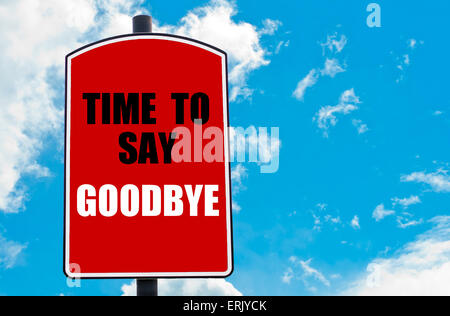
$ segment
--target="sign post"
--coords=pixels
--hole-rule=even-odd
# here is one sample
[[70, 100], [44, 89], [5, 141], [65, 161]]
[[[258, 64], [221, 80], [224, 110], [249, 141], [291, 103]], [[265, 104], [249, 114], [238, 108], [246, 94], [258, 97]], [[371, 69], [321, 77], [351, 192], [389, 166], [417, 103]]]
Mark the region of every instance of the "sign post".
[[152, 33], [150, 16], [135, 16], [133, 20], [133, 33], [105, 39], [80, 48], [66, 56], [65, 212], [64, 253], [64, 273], [71, 278], [124, 278], [137, 280], [137, 295], [157, 295], [157, 278], [225, 278], [233, 272], [233, 261], [230, 164], [229, 160], [227, 55], [224, 51], [203, 42], [175, 35]]
[[[137, 296], [158, 296], [158, 283], [157, 279], [137, 279], [136, 282], [137, 292]], [[133, 18], [133, 33], [152, 33], [152, 17], [145, 15], [139, 15], [134, 17]]]

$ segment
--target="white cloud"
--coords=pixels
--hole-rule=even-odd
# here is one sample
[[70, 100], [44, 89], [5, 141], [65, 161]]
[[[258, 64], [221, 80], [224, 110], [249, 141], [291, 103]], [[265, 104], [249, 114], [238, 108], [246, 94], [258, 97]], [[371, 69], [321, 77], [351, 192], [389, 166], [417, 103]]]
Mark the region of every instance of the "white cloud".
[[[45, 139], [50, 136], [61, 136], [63, 132], [63, 101], [55, 102], [62, 99], [61, 87], [51, 86], [49, 75], [63, 83], [64, 69], [64, 55], [87, 42], [87, 36], [101, 37], [111, 25], [116, 25], [118, 16], [128, 16], [128, 27], [119, 33], [128, 33], [130, 25], [131, 8], [141, 1], [109, 0], [96, 1], [90, 0], [69, 0], [65, 1], [51, 0], [42, 1], [32, 0], [20, 0], [16, 1], [3, 1], [0, 5], [0, 63], [2, 71], [0, 82], [0, 98], [2, 99], [0, 121], [0, 169], [0, 210], [9, 213], [17, 212], [24, 208], [26, 197], [26, 188], [18, 182], [24, 174], [40, 177], [50, 176], [50, 171], [37, 162], [39, 154], [45, 147]], [[99, 14], [101, 5], [103, 14]], [[16, 19], [20, 15], [20, 22]]]
[[408, 47], [413, 50], [414, 49], [420, 45], [418, 44], [423, 45], [424, 43], [424, 41], [423, 40], [417, 41], [416, 39], [412, 38], [413, 39], [409, 39], [407, 42]]
[[325, 62], [324, 68], [321, 71], [322, 76], [329, 76], [332, 78], [333, 78], [339, 73], [345, 72], [345, 68], [342, 67], [344, 66], [341, 66], [338, 60], [334, 58], [331, 59], [327, 58]]
[[350, 224], [351, 224], [352, 227], [356, 230], [360, 229], [360, 224], [359, 217], [356, 215], [355, 215], [352, 220]]
[[406, 217], [400, 216], [398, 216], [397, 219], [397, 223], [399, 228], [404, 229], [415, 226], [421, 225], [423, 222], [423, 220], [422, 219], [418, 220], [412, 220]]
[[288, 41], [280, 41], [277, 46], [275, 50], [275, 54], [279, 54], [281, 50], [281, 48], [285, 47], [289, 47], [290, 43], [289, 39]]
[[234, 168], [231, 169], [232, 191], [233, 196], [232, 207], [233, 212], [238, 213], [243, 209], [241, 207], [238, 203], [235, 198], [235, 194], [236, 196], [241, 190], [245, 190], [246, 188], [244, 184], [243, 183], [243, 179], [248, 177], [248, 172], [246, 168], [241, 164], [237, 164]]
[[339, 53], [343, 50], [347, 43], [347, 38], [345, 35], [341, 35], [339, 39], [339, 37], [337, 33], [335, 33], [335, 34], [327, 36], [327, 41], [321, 44], [324, 50], [324, 55], [325, 53], [325, 49], [328, 49], [330, 52], [335, 53]]
[[443, 114], [443, 112], [439, 110], [435, 110], [437, 111], [433, 112], [434, 117], [435, 116], [439, 116]]
[[396, 211], [384, 209], [386, 208], [385, 207], [384, 204], [381, 204], [377, 206], [373, 212], [372, 216], [377, 222], [382, 220], [383, 219], [388, 216], [394, 215]]
[[324, 135], [328, 136], [327, 130], [331, 126], [335, 126], [338, 122], [336, 115], [338, 114], [347, 115], [354, 111], [358, 109], [357, 104], [361, 104], [359, 97], [355, 95], [354, 89], [353, 88], [343, 92], [340, 98], [339, 104], [335, 106], [326, 106], [322, 107], [316, 115], [314, 120], [317, 120], [318, 127], [324, 130]]
[[410, 56], [408, 54], [404, 54], [406, 55], [403, 55], [403, 64], [407, 66], [409, 66], [411, 61], [410, 60]]
[[424, 42], [423, 41], [419, 41], [419, 42], [415, 39], [409, 39], [407, 42], [407, 46], [409, 50], [408, 53], [405, 53], [396, 58], [398, 65], [397, 63], [397, 68], [400, 72], [399, 76], [396, 80], [397, 83], [401, 82], [405, 77], [404, 73], [406, 70], [411, 64], [411, 57], [412, 51], [420, 44], [421, 46]]
[[430, 220], [435, 225], [432, 229], [421, 235], [413, 242], [407, 244], [394, 255], [390, 258], [379, 258], [372, 261], [367, 267], [367, 273], [361, 278], [355, 282], [345, 294], [356, 295], [420, 296], [424, 295], [431, 296], [446, 296], [450, 295], [450, 245], [450, 216], [442, 216]]
[[[299, 81], [293, 95], [298, 101], [303, 101], [306, 90], [316, 84], [320, 76], [328, 76], [333, 78], [339, 73], [346, 72], [345, 66], [342, 66], [336, 58], [326, 58], [323, 69], [313, 69], [308, 73], [306, 77]], [[336, 40], [338, 34], [327, 36], [327, 42], [321, 44], [325, 52], [326, 46], [332, 53], [340, 53], [345, 46], [347, 42], [346, 36], [342, 35], [340, 41]], [[279, 46], [276, 50], [279, 51]]]
[[419, 197], [414, 195], [407, 198], [400, 198], [396, 197], [391, 199], [393, 202], [393, 206], [399, 205], [403, 206], [404, 209], [407, 209], [409, 206], [421, 203], [421, 201]]
[[[0, 5], [0, 64], [2, 71], [0, 82], [1, 113], [0, 118], [0, 210], [4, 212], [17, 212], [24, 207], [27, 189], [18, 183], [26, 172], [37, 171], [31, 175], [46, 176], [51, 174], [38, 163], [39, 154], [45, 147], [45, 139], [50, 136], [57, 136], [60, 141], [63, 131], [63, 110], [64, 106], [61, 86], [54, 86], [48, 75], [62, 84], [64, 76], [64, 55], [88, 42], [104, 37], [131, 32], [131, 16], [146, 12], [140, 7], [142, 0], [65, 0], [18, 0], [16, 1], [2, 1]], [[156, 20], [155, 31], [165, 31], [193, 37], [213, 44], [229, 52], [230, 62], [230, 82], [232, 87], [231, 100], [241, 95], [250, 95], [251, 91], [246, 84], [247, 77], [254, 70], [269, 63], [265, 58], [266, 52], [261, 46], [260, 39], [261, 35], [256, 27], [249, 23], [232, 21], [237, 9], [229, 2], [224, 0], [216, 0], [187, 14], [177, 26], [159, 26]], [[265, 20], [264, 33], [276, 32], [277, 21]]]
[[352, 124], [357, 128], [358, 134], [363, 134], [369, 131], [367, 124], [363, 123], [361, 120], [355, 119], [353, 121], [352, 119]]
[[293, 277], [294, 277], [294, 273], [292, 268], [290, 266], [284, 273], [282, 277], [282, 282], [288, 284], [290, 284]]
[[331, 285], [328, 279], [319, 271], [311, 266], [312, 259], [310, 259], [306, 261], [301, 260], [294, 256], [293, 255], [290, 259], [291, 263], [295, 264], [301, 268], [303, 273], [302, 276], [303, 281], [307, 282], [309, 278], [315, 279], [324, 285], [328, 287]]
[[243, 209], [242, 208], [236, 201], [232, 201], [232, 211], [235, 213], [241, 213], [239, 212]]
[[281, 23], [267, 18], [264, 22], [264, 27], [260, 30], [255, 26], [249, 23], [241, 21], [236, 23], [233, 18], [237, 13], [236, 7], [232, 2], [224, 0], [213, 0], [208, 5], [194, 9], [181, 19], [181, 23], [175, 26], [169, 25], [159, 25], [156, 20], [155, 32], [163, 32], [176, 34], [194, 38], [209, 43], [226, 51], [229, 53], [230, 70], [229, 79], [232, 86], [230, 96], [230, 101], [235, 101], [242, 97], [248, 97], [252, 94], [252, 90], [247, 85], [247, 79], [249, 74], [262, 66], [268, 65], [270, 61], [266, 59], [267, 51], [261, 46], [260, 39], [262, 35], [272, 35]]
[[15, 266], [17, 262], [19, 257], [27, 246], [13, 241], [9, 241], [0, 235], [0, 268], [9, 269]]
[[316, 119], [318, 123], [319, 128], [326, 130], [331, 126], [335, 126], [338, 122], [336, 114], [342, 114], [346, 115], [358, 109], [358, 107], [354, 104], [349, 104], [341, 103], [335, 106], [326, 106], [322, 107], [316, 115]]
[[[235, 288], [231, 283], [223, 279], [172, 279], [168, 280], [164, 279], [160, 279], [158, 282], [158, 295], [161, 296], [242, 296], [242, 293]], [[124, 284], [121, 289], [123, 296], [136, 296], [136, 281], [134, 281], [129, 284]]]
[[335, 217], [331, 216], [333, 215], [328, 214], [324, 216], [324, 220], [327, 222], [331, 222], [333, 224], [340, 224], [341, 222], [341, 220], [339, 216]]
[[132, 32], [132, 28], [131, 17], [135, 15], [149, 13], [144, 9], [141, 6], [145, 0], [98, 0], [98, 9], [102, 12], [98, 22], [100, 26], [99, 32], [101, 37], [107, 37], [130, 33]]
[[310, 88], [316, 84], [319, 76], [316, 70], [314, 69], [309, 72], [307, 76], [305, 77], [298, 83], [296, 88], [294, 92], [293, 91], [293, 96], [298, 100], [303, 101], [306, 89]]
[[137, 294], [136, 281], [132, 281], [130, 284], [126, 284], [122, 285], [121, 289], [122, 293], [122, 296], [136, 296]]
[[354, 88], [347, 90], [341, 95], [340, 99], [340, 103], [346, 103], [344, 104], [351, 103], [357, 104], [361, 103], [359, 97], [355, 95]]
[[408, 175], [401, 176], [401, 181], [406, 182], [411, 182], [422, 183], [430, 185], [433, 191], [438, 192], [450, 192], [450, 176], [448, 175], [448, 171], [443, 169], [439, 169], [439, 170], [433, 173], [418, 172], [414, 172]]
[[318, 216], [314, 214], [312, 214], [312, 215], [314, 219], [314, 225], [313, 230], [321, 231], [322, 227], [322, 224], [320, 216]]
[[37, 158], [47, 136], [62, 131], [63, 103], [55, 105], [53, 101], [57, 93], [48, 82], [48, 75], [53, 70], [61, 81], [64, 71], [63, 64], [65, 55], [81, 44], [79, 37], [93, 25], [96, 12], [92, 1], [83, 0], [79, 1], [72, 0], [64, 1], [49, 0], [45, 1], [19, 0], [0, 3], [0, 62], [2, 73], [0, 84], [1, 113], [0, 118], [0, 210], [10, 213], [22, 210], [25, 197], [25, 189], [17, 183], [27, 170], [44, 170], [37, 162]]
[[276, 20], [269, 19], [265, 19], [263, 22], [263, 27], [259, 32], [260, 34], [265, 35], [274, 35], [275, 33], [279, 28], [282, 24], [280, 21]]
[[313, 230], [319, 231], [320, 232], [325, 224], [328, 224], [334, 228], [332, 229], [337, 229], [337, 226], [342, 226], [342, 222], [341, 217], [335, 214], [331, 214], [334, 212], [329, 212], [325, 213], [326, 210], [327, 212], [328, 205], [324, 203], [318, 203], [316, 206], [318, 210], [318, 212], [312, 211], [313, 223], [314, 223]]
[[231, 179], [234, 183], [236, 185], [241, 188], [243, 187], [243, 183], [242, 181], [243, 179], [248, 177], [248, 173], [246, 168], [241, 164], [237, 164], [231, 171]]

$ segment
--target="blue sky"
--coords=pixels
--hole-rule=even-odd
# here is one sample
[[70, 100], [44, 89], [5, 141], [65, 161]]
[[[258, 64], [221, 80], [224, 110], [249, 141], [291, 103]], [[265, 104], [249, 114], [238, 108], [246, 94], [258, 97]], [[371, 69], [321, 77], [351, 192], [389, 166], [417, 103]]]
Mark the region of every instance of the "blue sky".
[[[82, 280], [80, 288], [68, 287], [62, 271], [63, 201], [63, 128], [61, 123], [64, 94], [64, 78], [61, 72], [65, 54], [87, 42], [127, 32], [127, 18], [138, 12], [151, 13], [160, 30], [185, 33], [206, 41], [211, 34], [217, 34], [217, 46], [229, 51], [232, 72], [237, 64], [245, 68], [233, 78], [230, 87], [238, 93], [230, 104], [230, 122], [232, 126], [280, 127], [279, 171], [264, 175], [256, 163], [233, 164], [240, 171], [234, 182], [236, 189], [233, 199], [241, 208], [234, 215], [235, 272], [225, 284], [246, 295], [393, 294], [388, 291], [395, 288], [395, 294], [418, 294], [410, 289], [436, 290], [438, 294], [450, 294], [444, 283], [450, 276], [449, 216], [450, 104], [447, 89], [450, 67], [447, 56], [449, 48], [446, 22], [450, 4], [446, 2], [377, 1], [381, 8], [381, 28], [369, 28], [366, 23], [368, 1], [226, 1], [178, 1], [168, 6], [167, 1], [154, 0], [144, 2], [104, 1], [66, 2], [80, 7], [76, 15], [65, 21], [54, 17], [61, 13], [70, 14], [59, 4], [48, 2], [40, 5], [52, 9], [41, 35], [33, 33], [33, 21], [15, 31], [12, 22], [4, 19], [0, 35], [6, 48], [0, 55], [0, 62], [14, 80], [1, 79], [3, 104], [0, 120], [6, 127], [0, 133], [0, 160], [2, 164], [0, 207], [0, 295], [120, 295], [127, 280]], [[316, 83], [301, 91], [302, 97], [294, 97], [297, 85], [312, 73]], [[36, 13], [43, 11], [17, 1], [25, 6], [1, 4], [6, 10], [21, 9]], [[30, 82], [31, 96], [23, 95], [14, 83]], [[181, 19], [189, 13], [201, 18], [198, 26]], [[11, 37], [21, 37], [30, 44], [17, 44]], [[324, 65], [328, 59], [335, 66], [327, 72]], [[10, 108], [24, 114], [8, 117]], [[226, 33], [227, 27], [235, 31], [235, 40]], [[170, 283], [163, 283], [170, 295]], [[219, 294], [225, 283], [217, 284]], [[385, 210], [376, 217], [375, 209]]]

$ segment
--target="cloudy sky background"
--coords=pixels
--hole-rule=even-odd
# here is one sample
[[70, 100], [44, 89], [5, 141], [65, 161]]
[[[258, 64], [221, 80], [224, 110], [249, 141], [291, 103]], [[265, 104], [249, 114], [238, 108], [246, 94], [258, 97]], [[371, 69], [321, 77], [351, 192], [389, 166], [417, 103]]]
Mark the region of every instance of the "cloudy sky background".
[[68, 287], [62, 270], [63, 200], [64, 55], [81, 46], [106, 37], [131, 32], [131, 16], [146, 12], [154, 17], [155, 31], [179, 34], [201, 40], [226, 50], [229, 54], [230, 120], [233, 126], [280, 127], [280, 170], [273, 174], [261, 174], [258, 164], [246, 163], [233, 165], [235, 272], [228, 280], [161, 280], [160, 294], [199, 295], [221, 295], [450, 294], [450, 252], [449, 175], [450, 107], [447, 88], [449, 70], [446, 14], [450, 9], [450, 4], [440, 0], [425, 4], [406, 1], [378, 1], [382, 10], [382, 28], [373, 29], [366, 26], [368, 1], [277, 1], [179, 1], [168, 6], [166, 1], [84, 0], [0, 0], [0, 269], [0, 294], [83, 295], [132, 295], [136, 289], [132, 280], [81, 281], [81, 288]]

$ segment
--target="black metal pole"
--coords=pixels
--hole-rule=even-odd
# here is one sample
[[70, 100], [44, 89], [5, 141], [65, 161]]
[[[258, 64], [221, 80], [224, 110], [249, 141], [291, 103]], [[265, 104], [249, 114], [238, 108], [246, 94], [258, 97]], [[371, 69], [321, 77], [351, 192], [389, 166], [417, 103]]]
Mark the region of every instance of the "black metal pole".
[[152, 19], [150, 16], [146, 15], [140, 15], [133, 17], [133, 33], [151, 33], [152, 31]]
[[[157, 279], [136, 279], [137, 292], [137, 296], [158, 296], [158, 292]], [[133, 33], [152, 33], [152, 18], [147, 15], [139, 15], [134, 17], [133, 18]]]
[[137, 296], [158, 296], [158, 292], [157, 279], [138, 279], [137, 282]]

